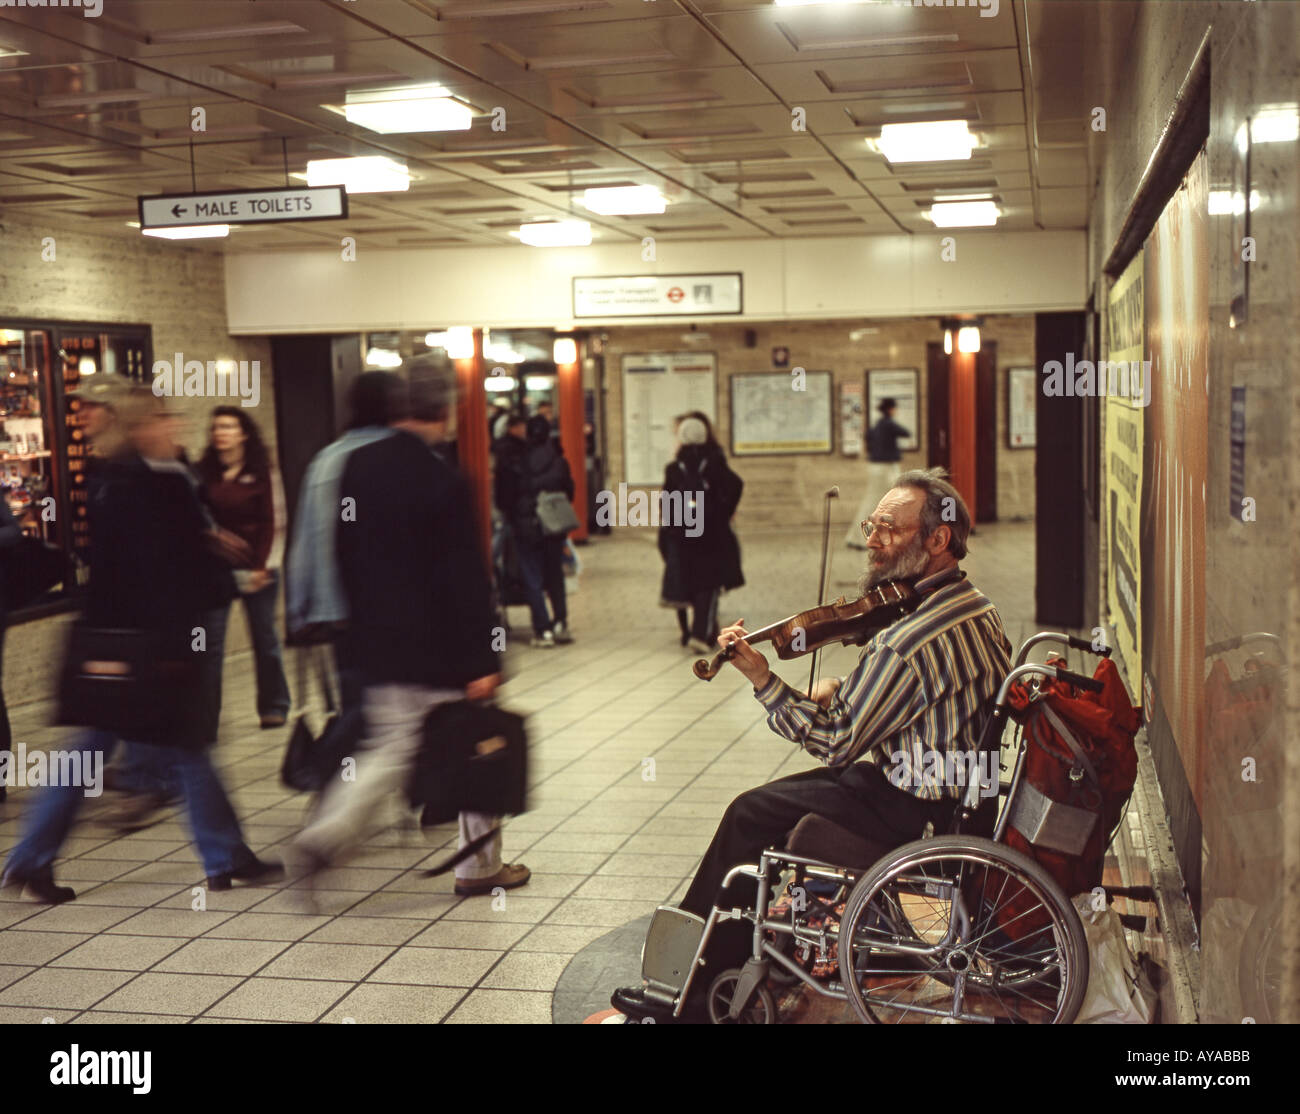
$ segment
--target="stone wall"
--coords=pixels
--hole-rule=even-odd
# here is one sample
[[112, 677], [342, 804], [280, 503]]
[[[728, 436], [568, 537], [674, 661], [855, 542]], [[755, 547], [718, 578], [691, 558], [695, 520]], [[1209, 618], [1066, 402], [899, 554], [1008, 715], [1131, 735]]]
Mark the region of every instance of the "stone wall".
[[[718, 437], [730, 455], [730, 378], [739, 373], [773, 371], [770, 351], [778, 345], [790, 348], [790, 366], [833, 373], [836, 413], [833, 423], [836, 450], [830, 454], [738, 457], [730, 462], [746, 482], [746, 491], [736, 518], [737, 529], [778, 527], [782, 524], [820, 522], [823, 492], [838, 483], [843, 496], [833, 506], [834, 520], [843, 530], [857, 507], [865, 474], [864, 457], [851, 458], [841, 453], [837, 395], [841, 383], [863, 384], [866, 369], [917, 368], [921, 413], [919, 450], [905, 454], [899, 469], [926, 466], [930, 436], [925, 417], [927, 390], [927, 343], [943, 339], [936, 318], [911, 318], [741, 325], [711, 324], [701, 330], [710, 338], [701, 344], [681, 340], [689, 325], [608, 327], [605, 353], [607, 481], [614, 486], [624, 479], [624, 449], [622, 359], [625, 353], [698, 351], [717, 355], [716, 423]], [[982, 337], [997, 344], [997, 507], [999, 520], [1033, 517], [1035, 452], [1006, 448], [1007, 368], [1035, 366], [1033, 317], [1029, 315], [986, 316]], [[752, 328], [756, 335], [755, 347], [746, 347], [744, 333]], [[850, 338], [853, 331], [865, 331], [858, 341]]]

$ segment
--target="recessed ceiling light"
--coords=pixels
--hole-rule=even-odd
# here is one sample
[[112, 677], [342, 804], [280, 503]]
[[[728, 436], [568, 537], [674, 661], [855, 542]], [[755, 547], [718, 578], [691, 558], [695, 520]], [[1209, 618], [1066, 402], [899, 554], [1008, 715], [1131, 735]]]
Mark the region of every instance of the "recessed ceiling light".
[[371, 91], [347, 92], [342, 114], [349, 122], [383, 134], [468, 130], [472, 126], [473, 112], [467, 105], [451, 97], [444, 86], [427, 84], [403, 88]]
[[592, 242], [591, 225], [585, 221], [569, 220], [527, 224], [521, 224], [517, 232], [510, 234], [517, 236], [522, 242], [531, 246], [586, 246]]
[[996, 225], [1000, 212], [993, 201], [968, 201], [958, 202], [935, 203], [927, 214], [936, 227], [944, 228], [967, 227], [990, 227]]
[[1250, 120], [1250, 138], [1253, 143], [1286, 142], [1294, 142], [1300, 138], [1300, 115], [1296, 107], [1292, 106], [1270, 106], [1263, 109]]
[[966, 120], [952, 120], [914, 123], [887, 124], [882, 126], [880, 139], [873, 145], [891, 163], [906, 163], [969, 160], [972, 149], [979, 145], [977, 138], [971, 133]]
[[406, 165], [382, 156], [361, 157], [317, 160], [308, 160], [306, 178], [309, 186], [344, 185], [347, 194], [408, 191], [410, 183], [410, 175]]
[[591, 188], [585, 190], [581, 205], [600, 215], [638, 215], [661, 214], [665, 212], [667, 201], [654, 186], [628, 186]]
[[230, 226], [225, 224], [214, 224], [198, 226], [181, 226], [147, 229], [142, 230], [144, 235], [159, 238], [179, 240], [228, 237], [230, 230]]

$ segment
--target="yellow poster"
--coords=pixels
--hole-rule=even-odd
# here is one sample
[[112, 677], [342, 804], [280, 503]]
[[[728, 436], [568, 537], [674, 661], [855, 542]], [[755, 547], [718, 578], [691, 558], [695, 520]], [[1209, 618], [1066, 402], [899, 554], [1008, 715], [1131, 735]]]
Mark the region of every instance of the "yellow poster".
[[1141, 625], [1139, 527], [1142, 472], [1144, 403], [1150, 402], [1149, 369], [1143, 368], [1144, 348], [1143, 255], [1140, 251], [1110, 291], [1107, 324], [1107, 361], [1110, 366], [1123, 363], [1126, 371], [1143, 375], [1142, 389], [1105, 394], [1106, 455], [1105, 466], [1108, 534], [1107, 619], [1122, 659], [1130, 697], [1136, 704], [1142, 700]]

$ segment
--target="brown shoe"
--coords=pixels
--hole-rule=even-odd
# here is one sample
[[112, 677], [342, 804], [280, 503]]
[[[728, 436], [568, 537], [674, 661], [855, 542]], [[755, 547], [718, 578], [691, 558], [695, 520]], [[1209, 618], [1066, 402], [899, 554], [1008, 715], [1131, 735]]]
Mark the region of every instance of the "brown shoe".
[[277, 728], [285, 725], [287, 718], [284, 714], [276, 713], [260, 717], [260, 727], [264, 729]]
[[474, 896], [487, 894], [496, 888], [511, 889], [525, 885], [531, 877], [531, 870], [522, 864], [503, 864], [500, 870], [491, 876], [479, 879], [456, 880], [455, 893], [460, 896]]

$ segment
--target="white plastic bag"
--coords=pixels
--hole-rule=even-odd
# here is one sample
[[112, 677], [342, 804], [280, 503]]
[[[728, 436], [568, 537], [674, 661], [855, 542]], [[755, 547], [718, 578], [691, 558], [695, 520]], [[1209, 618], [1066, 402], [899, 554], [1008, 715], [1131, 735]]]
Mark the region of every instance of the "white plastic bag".
[[1079, 1024], [1150, 1024], [1153, 1018], [1156, 993], [1129, 948], [1119, 917], [1100, 895], [1089, 893], [1074, 897], [1073, 902], [1083, 923], [1089, 948], [1089, 978], [1085, 998], [1075, 1022]]

